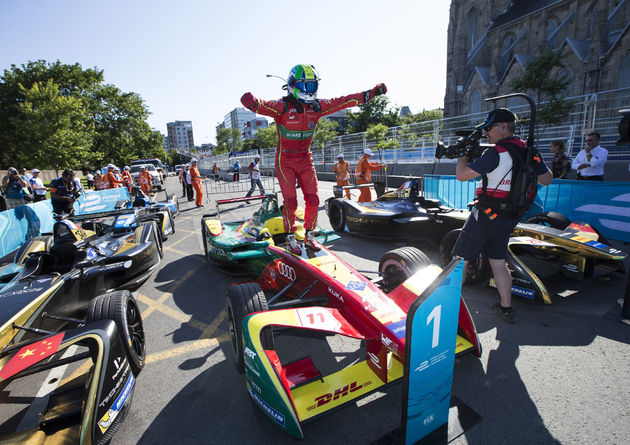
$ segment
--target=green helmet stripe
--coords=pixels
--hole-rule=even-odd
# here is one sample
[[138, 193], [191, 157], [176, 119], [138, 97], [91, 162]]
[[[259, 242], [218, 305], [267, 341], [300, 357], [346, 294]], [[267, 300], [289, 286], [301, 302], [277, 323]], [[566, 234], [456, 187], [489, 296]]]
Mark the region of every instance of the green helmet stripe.
[[305, 79], [315, 79], [315, 75], [314, 70], [313, 70], [311, 65], [302, 65], [305, 71]]
[[304, 72], [304, 65], [298, 65], [297, 68], [295, 75], [295, 79], [298, 80], [300, 80], [301, 79]]

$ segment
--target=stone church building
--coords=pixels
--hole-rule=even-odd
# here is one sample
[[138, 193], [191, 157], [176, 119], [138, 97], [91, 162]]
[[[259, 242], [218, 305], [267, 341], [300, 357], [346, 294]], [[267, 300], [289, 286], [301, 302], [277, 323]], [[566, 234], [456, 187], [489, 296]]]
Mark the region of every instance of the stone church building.
[[[450, 8], [450, 21], [448, 31], [447, 79], [443, 114], [448, 117], [481, 112], [493, 108], [492, 102], [484, 102], [484, 98], [511, 93], [511, 80], [523, 74], [525, 64], [548, 49], [564, 49], [566, 67], [558, 74], [567, 76], [571, 81], [566, 97], [580, 96], [630, 87], [630, 0], [452, 0]], [[521, 103], [520, 99], [512, 99], [503, 106], [510, 106]]]

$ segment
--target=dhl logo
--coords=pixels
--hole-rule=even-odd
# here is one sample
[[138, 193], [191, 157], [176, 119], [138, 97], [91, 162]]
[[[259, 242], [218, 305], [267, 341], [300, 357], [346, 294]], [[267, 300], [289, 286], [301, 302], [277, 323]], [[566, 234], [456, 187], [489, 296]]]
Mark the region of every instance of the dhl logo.
[[371, 384], [370, 380], [360, 385], [355, 381], [350, 384], [337, 389], [335, 389], [334, 393], [328, 393], [315, 398], [316, 404], [306, 409], [310, 410], [322, 406], [332, 401], [337, 400], [347, 395]]

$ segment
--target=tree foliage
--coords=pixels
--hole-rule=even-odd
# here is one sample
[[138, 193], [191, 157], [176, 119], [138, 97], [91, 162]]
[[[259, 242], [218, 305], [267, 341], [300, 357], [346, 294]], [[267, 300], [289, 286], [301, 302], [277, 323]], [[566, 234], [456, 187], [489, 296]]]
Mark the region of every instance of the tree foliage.
[[84, 166], [97, 167], [110, 162], [123, 165], [135, 158], [154, 156], [164, 158], [163, 137], [159, 132], [151, 130], [146, 120], [149, 113], [140, 96], [135, 93], [125, 93], [112, 85], [104, 84], [103, 71], [95, 68], [84, 69], [78, 64], [69, 65], [58, 62], [48, 63], [44, 59], [5, 69], [0, 81], [0, 162], [2, 169], [11, 165], [58, 169], [70, 167], [77, 168]]
[[366, 140], [375, 142], [375, 144], [372, 148], [377, 151], [382, 150], [394, 149], [399, 147], [400, 145], [398, 141], [392, 138], [387, 138], [388, 131], [388, 127], [383, 124], [377, 124], [375, 125], [371, 125], [367, 130], [365, 136]]
[[217, 141], [217, 147], [213, 152], [216, 154], [231, 152], [236, 152], [241, 150], [243, 143], [240, 138], [241, 134], [239, 130], [234, 128], [222, 128], [217, 131], [216, 139]]
[[255, 138], [258, 148], [273, 148], [277, 147], [278, 139], [277, 129], [274, 123], [268, 127], [260, 130], [256, 133]]
[[384, 124], [387, 127], [392, 127], [400, 125], [399, 111], [399, 107], [392, 108], [388, 108], [389, 102], [386, 96], [378, 96], [367, 103], [359, 106], [359, 112], [347, 111], [348, 127], [348, 133], [352, 133], [365, 132], [370, 125]]
[[338, 124], [333, 121], [323, 118], [318, 121], [316, 126], [312, 141], [312, 148], [321, 148], [325, 147], [326, 143], [333, 140], [337, 135], [336, 129]]
[[565, 100], [567, 89], [572, 80], [565, 75], [558, 75], [565, 66], [563, 61], [565, 56], [562, 50], [558, 51], [553, 51], [549, 49], [526, 64], [524, 74], [511, 82], [512, 90], [525, 92], [534, 97], [537, 104], [537, 119], [544, 124], [558, 125], [565, 119], [573, 105], [572, 101]]

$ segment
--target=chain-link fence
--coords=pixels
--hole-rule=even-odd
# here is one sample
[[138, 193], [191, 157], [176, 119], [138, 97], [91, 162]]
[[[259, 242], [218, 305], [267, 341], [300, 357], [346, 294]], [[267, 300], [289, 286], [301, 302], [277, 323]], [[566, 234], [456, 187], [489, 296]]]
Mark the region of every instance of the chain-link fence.
[[[615, 142], [619, 139], [618, 128], [621, 117], [619, 110], [630, 108], [630, 87], [586, 96], [581, 96], [565, 99], [572, 102], [573, 106], [567, 118], [558, 125], [537, 124], [535, 132], [537, 146], [546, 159], [551, 159], [552, 155], [549, 150], [549, 143], [556, 139], [565, 141], [568, 156], [573, 157], [583, 148], [585, 135], [592, 130], [601, 133], [600, 144], [608, 150], [610, 160], [621, 160], [630, 159], [630, 145], [616, 146]], [[456, 132], [470, 130], [485, 119], [486, 112], [478, 113], [389, 128], [386, 139], [398, 141], [398, 148], [375, 152], [374, 159], [389, 164], [412, 163], [434, 163], [435, 147], [439, 141], [449, 145], [457, 140]], [[322, 148], [312, 148], [313, 156], [316, 165], [331, 165], [337, 162], [337, 156], [340, 152], [351, 165], [355, 165], [365, 148], [375, 149], [378, 141], [367, 140], [365, 132], [337, 137]], [[200, 169], [210, 172], [215, 161], [224, 173], [231, 172], [234, 161], [238, 159], [245, 170], [257, 152], [252, 152], [234, 157], [227, 154], [219, 155], [200, 161]], [[520, 117], [519, 135], [524, 138], [528, 136], [530, 109], [528, 103], [509, 108]], [[273, 169], [275, 147], [261, 150], [263, 168]], [[497, 106], [505, 106], [505, 100], [497, 101]]]

